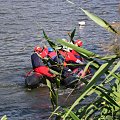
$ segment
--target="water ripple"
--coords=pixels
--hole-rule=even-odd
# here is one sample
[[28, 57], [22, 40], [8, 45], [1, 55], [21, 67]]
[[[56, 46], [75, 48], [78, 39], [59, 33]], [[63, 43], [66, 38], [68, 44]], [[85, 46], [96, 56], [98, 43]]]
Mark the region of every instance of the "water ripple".
[[[48, 95], [48, 92], [46, 88], [40, 88], [35, 91], [31, 92], [26, 91], [24, 87], [24, 77], [25, 73], [31, 70], [31, 65], [30, 56], [33, 49], [35, 45], [40, 44], [41, 46], [45, 44], [48, 45], [43, 37], [42, 29], [44, 29], [48, 36], [54, 41], [58, 38], [64, 38], [69, 39], [67, 33], [72, 31], [76, 26], [76, 32], [75, 39], [80, 38], [83, 42], [83, 47], [94, 52], [100, 54], [104, 54], [100, 44], [106, 44], [110, 41], [110, 37], [109, 33], [89, 19], [79, 8], [80, 7], [84, 8], [97, 15], [109, 22], [119, 21], [120, 17], [118, 12], [119, 0], [105, 0], [98, 1], [100, 0], [93, 0], [91, 1], [87, 0], [83, 1], [75, 0], [76, 7], [71, 5], [64, 0], [5, 0], [1, 0], [0, 3], [0, 63], [0, 91], [1, 95], [0, 104], [0, 116], [6, 114], [10, 120], [15, 120], [18, 118], [19, 120], [26, 119], [44, 119], [49, 116], [50, 103]], [[84, 29], [80, 30], [78, 23], [80, 21], [85, 21], [86, 23]]]

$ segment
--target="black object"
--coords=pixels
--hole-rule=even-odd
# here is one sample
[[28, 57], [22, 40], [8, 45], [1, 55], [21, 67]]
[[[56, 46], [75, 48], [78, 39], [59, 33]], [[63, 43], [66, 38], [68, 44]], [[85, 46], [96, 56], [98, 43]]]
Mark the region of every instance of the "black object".
[[76, 75], [71, 75], [69, 76], [63, 80], [65, 82], [63, 84], [68, 88], [72, 88], [76, 87], [77, 83], [78, 83], [79, 79]]
[[41, 66], [45, 66], [42, 60], [38, 55], [37, 53], [33, 53], [31, 56], [31, 60], [33, 68], [34, 69]]
[[40, 83], [42, 83], [44, 79], [43, 75], [33, 72], [31, 74], [30, 72], [30, 76], [29, 74], [25, 79], [25, 85], [26, 87], [31, 89], [39, 87]]

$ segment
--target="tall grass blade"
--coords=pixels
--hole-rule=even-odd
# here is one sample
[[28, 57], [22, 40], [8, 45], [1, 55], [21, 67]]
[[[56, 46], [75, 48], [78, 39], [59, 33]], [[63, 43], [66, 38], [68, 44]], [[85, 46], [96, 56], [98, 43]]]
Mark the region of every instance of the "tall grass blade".
[[57, 111], [60, 107], [59, 105], [52, 113], [49, 118], [50, 119], [54, 114], [58, 114], [56, 113]]
[[44, 37], [52, 48], [55, 49], [56, 45], [55, 46], [54, 42], [52, 42], [43, 29], [43, 33]]
[[80, 96], [73, 104], [67, 113], [65, 114], [64, 119], [65, 120], [65, 119], [76, 105], [78, 105], [81, 100], [85, 97], [92, 88], [94, 84], [95, 84], [98, 79], [99, 81], [99, 79], [107, 70], [112, 64], [114, 61], [114, 59], [111, 60], [107, 63], [103, 64], [98, 70], [97, 72], [96, 70], [96, 72], [91, 79], [87, 85], [83, 90], [82, 94]]
[[50, 91], [50, 95], [52, 106], [53, 104], [53, 108], [54, 110], [54, 105], [58, 106], [56, 105], [58, 105], [57, 99], [58, 101], [58, 97], [57, 94], [53, 88], [53, 87], [50, 81], [46, 79], [47, 85]]
[[78, 47], [74, 45], [62, 40], [63, 39], [58, 39], [57, 41], [61, 44], [71, 48], [75, 50], [84, 56], [89, 57], [93, 57], [98, 56], [96, 54], [81, 47]]
[[0, 119], [3, 120], [8, 120], [6, 115], [5, 115]]
[[74, 38], [76, 30], [76, 27], [71, 34], [70, 37], [70, 42], [74, 43], [73, 37]]
[[102, 60], [107, 60], [115, 58], [117, 58], [117, 55], [109, 55], [111, 56], [107, 56], [101, 57], [102, 56], [98, 57], [98, 58]]
[[[71, 110], [70, 115], [72, 118], [72, 120], [80, 120]], [[65, 108], [64, 109], [67, 113], [69, 109]]]
[[[101, 96], [106, 100], [113, 105], [118, 106], [116, 107], [120, 107], [120, 106], [111, 98], [112, 97], [107, 94], [105, 93], [109, 91], [103, 91], [101, 88], [103, 87], [97, 87], [96, 91], [97, 89], [101, 94]], [[105, 90], [104, 87], [103, 89]], [[105, 97], [103, 97], [103, 96], [104, 96]]]
[[50, 81], [46, 79], [47, 85], [50, 90], [52, 90], [51, 83]]
[[108, 30], [109, 31], [114, 33], [117, 34], [117, 31], [108, 23], [104, 20], [97, 16], [89, 12], [88, 11], [81, 8], [82, 11], [91, 19], [96, 23], [102, 27]]
[[[116, 70], [120, 69], [120, 61], [119, 61], [110, 72], [110, 74], [105, 78], [108, 79]], [[120, 81], [120, 78], [119, 79]]]

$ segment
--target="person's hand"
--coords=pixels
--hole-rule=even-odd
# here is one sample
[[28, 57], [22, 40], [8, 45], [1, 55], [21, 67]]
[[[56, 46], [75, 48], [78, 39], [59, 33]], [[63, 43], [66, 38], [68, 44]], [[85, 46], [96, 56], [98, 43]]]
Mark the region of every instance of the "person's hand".
[[54, 73], [53, 76], [50, 77], [56, 77], [56, 75]]
[[84, 64], [81, 60], [77, 59], [76, 62], [76, 63], [83, 64]]

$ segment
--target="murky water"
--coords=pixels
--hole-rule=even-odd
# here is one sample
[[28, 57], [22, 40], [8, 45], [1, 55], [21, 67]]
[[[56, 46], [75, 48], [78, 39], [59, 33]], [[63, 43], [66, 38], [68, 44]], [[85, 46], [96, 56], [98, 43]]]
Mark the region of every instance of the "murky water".
[[[47, 119], [50, 114], [51, 107], [48, 90], [45, 86], [38, 89], [34, 90], [30, 92], [24, 88], [24, 77], [25, 73], [31, 69], [30, 56], [34, 46], [38, 44], [42, 45], [47, 44], [43, 38], [42, 29], [44, 29], [50, 38], [54, 41], [58, 38], [68, 38], [67, 33], [71, 31], [76, 27], [77, 31], [75, 37], [76, 39], [80, 37], [84, 43], [84, 47], [97, 53], [102, 53], [104, 49], [101, 49], [100, 44], [103, 44], [109, 42], [109, 33], [89, 19], [79, 8], [79, 6], [90, 11], [90, 12], [94, 13], [109, 22], [119, 21], [120, 17], [118, 12], [119, 0], [91, 0], [93, 1], [87, 0], [76, 0], [72, 1], [77, 5], [75, 7], [64, 0], [0, 0], [0, 117], [4, 115], [8, 116], [9, 120], [33, 120], [38, 119], [40, 120]], [[86, 23], [84, 29], [80, 30], [79, 29], [78, 21], [85, 21]]]

